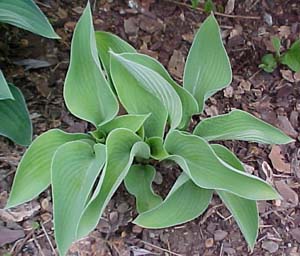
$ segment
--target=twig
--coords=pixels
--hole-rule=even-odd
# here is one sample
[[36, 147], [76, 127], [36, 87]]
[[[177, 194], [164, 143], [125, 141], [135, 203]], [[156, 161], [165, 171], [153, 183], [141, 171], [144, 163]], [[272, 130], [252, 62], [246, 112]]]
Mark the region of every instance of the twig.
[[47, 240], [50, 245], [52, 251], [54, 255], [58, 255], [57, 254], [52, 243], [48, 234], [43, 224], [44, 223], [40, 223], [40, 224], [45, 235]]
[[47, 4], [41, 2], [37, 0], [35, 2], [40, 5], [47, 8], [51, 8], [51, 6]]
[[140, 240], [141, 242], [156, 249], [166, 252], [172, 255], [179, 256], [183, 256], [180, 254], [178, 254], [169, 250], [162, 248], [158, 246], [152, 244], [143, 240]]
[[44, 252], [43, 252], [41, 247], [37, 239], [36, 238], [36, 237], [33, 233], [33, 240], [37, 247], [40, 252], [41, 255], [44, 256], [45, 256]]
[[[260, 20], [261, 18], [262, 17], [256, 16], [251, 16], [235, 15], [227, 14], [218, 12], [214, 12], [215, 15], [218, 16], [230, 18], [241, 19], [245, 19]], [[192, 8], [191, 5], [184, 3], [179, 2], [174, 0], [165, 0], [168, 2], [172, 3], [189, 8]], [[203, 8], [198, 7], [193, 9], [199, 11], [203, 13], [205, 12]]]
[[30, 231], [22, 241], [19, 246], [16, 246], [16, 250], [15, 252], [11, 251], [11, 254], [17, 256], [22, 249], [23, 247], [29, 239], [34, 233], [35, 230], [33, 229], [34, 230]]

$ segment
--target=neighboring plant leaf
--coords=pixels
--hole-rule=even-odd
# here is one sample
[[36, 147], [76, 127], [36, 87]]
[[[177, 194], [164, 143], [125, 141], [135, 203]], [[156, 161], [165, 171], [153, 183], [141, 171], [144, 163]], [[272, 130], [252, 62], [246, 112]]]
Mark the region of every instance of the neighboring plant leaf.
[[152, 183], [155, 177], [156, 171], [154, 167], [150, 165], [135, 165], [131, 166], [127, 175], [124, 181], [125, 182], [125, 186], [128, 192], [133, 195], [136, 199], [136, 206], [138, 213], [144, 212], [154, 208], [162, 202], [162, 199], [159, 195], [155, 194], [152, 188]]
[[281, 63], [286, 65], [291, 69], [296, 72], [300, 71], [300, 40], [296, 40], [283, 56], [281, 60]]
[[217, 140], [239, 140], [262, 143], [273, 144], [284, 144], [289, 143], [293, 141], [289, 136], [285, 135], [282, 131], [263, 121], [244, 111], [238, 110], [234, 110], [229, 113], [209, 118], [202, 121], [197, 125], [193, 133], [199, 136], [204, 138], [208, 141]]
[[9, 99], [13, 100], [14, 98], [10, 90], [6, 80], [0, 68], [0, 100], [4, 100]]
[[149, 68], [161, 75], [175, 90], [180, 98], [182, 105], [182, 119], [180, 124], [178, 128], [186, 128], [189, 123], [191, 119], [192, 115], [198, 112], [198, 105], [194, 97], [184, 88], [176, 83], [171, 77], [167, 71], [161, 63], [160, 63], [155, 59], [149, 56], [143, 54], [139, 54], [135, 53], [137, 54], [122, 54], [122, 58], [123, 57], [129, 60], [136, 62]]
[[276, 59], [273, 54], [268, 54], [264, 55], [262, 59], [262, 63], [259, 66], [259, 68], [262, 68], [265, 72], [270, 73], [272, 73], [277, 67], [277, 63]]
[[[259, 222], [259, 218], [257, 206], [256, 202], [252, 200], [245, 199], [224, 191], [217, 190], [218, 194], [226, 206], [234, 217], [244, 236], [250, 248], [253, 249], [258, 234]], [[244, 171], [244, 167], [237, 157], [229, 150], [223, 146], [216, 144], [215, 145], [211, 145], [215, 153], [225, 162], [231, 166], [241, 171]]]
[[196, 35], [193, 43], [188, 55], [184, 72], [184, 88], [188, 90], [197, 100], [199, 107], [199, 112], [203, 111], [205, 100], [207, 99], [216, 92], [229, 85], [232, 79], [232, 75], [230, 63], [223, 44], [218, 24], [214, 16], [210, 15], [204, 22]]
[[46, 17], [33, 0], [0, 0], [0, 22], [7, 23], [29, 31], [36, 34], [49, 38], [56, 39], [61, 38], [56, 34], [51, 25]]
[[141, 128], [144, 123], [149, 117], [152, 114], [147, 114], [149, 115], [126, 115], [118, 116], [114, 119], [108, 123], [104, 125], [99, 127], [100, 130], [107, 134], [108, 134], [113, 130], [119, 128], [125, 128], [130, 130], [134, 132], [136, 132]]
[[51, 174], [54, 222], [55, 238], [60, 255], [65, 255], [72, 242], [76, 240], [76, 233], [78, 223], [94, 183], [105, 162], [105, 145], [101, 144], [95, 144], [94, 148], [86, 142], [80, 141], [72, 141], [60, 146], [54, 154], [53, 159]]
[[14, 99], [10, 99], [0, 100], [0, 134], [10, 139], [16, 143], [21, 145], [26, 146], [30, 144], [32, 139], [32, 126], [28, 110], [26, 106], [26, 102], [20, 90], [16, 87], [12, 85], [9, 85], [9, 89]]
[[204, 12], [207, 14], [209, 14], [213, 11], [215, 10], [215, 6], [212, 0], [205, 0], [204, 8]]
[[146, 137], [152, 137], [156, 136], [161, 137], [163, 136], [168, 114], [165, 108], [158, 98], [153, 95], [140, 85], [140, 81], [130, 74], [126, 68], [114, 57], [117, 55], [112, 55], [111, 62], [111, 76], [119, 98], [121, 103], [129, 114], [147, 114], [151, 113], [151, 116], [145, 121], [144, 125], [145, 133]]
[[252, 175], [240, 171], [227, 164], [218, 157], [208, 143], [203, 139], [197, 136], [184, 133], [177, 131], [172, 131], [167, 136], [165, 143], [165, 147], [171, 156], [167, 158], [176, 162], [192, 180], [197, 185], [203, 188], [223, 190], [248, 199], [255, 200], [261, 200], [276, 199], [280, 198], [279, 194], [266, 182]]
[[272, 44], [275, 50], [276, 54], [276, 56], [280, 57], [278, 56], [280, 56], [280, 49], [281, 45], [280, 38], [279, 38], [275, 36], [276, 37], [272, 37], [271, 42], [272, 40]]
[[111, 33], [102, 31], [97, 31], [95, 32], [96, 44], [97, 48], [99, 57], [108, 75], [110, 74], [110, 54], [109, 52], [110, 50], [118, 54], [123, 53], [135, 53], [136, 51], [132, 46], [125, 41], [119, 37]]
[[102, 125], [113, 119], [117, 115], [118, 109], [118, 103], [111, 89], [102, 72], [97, 51], [90, 7], [89, 2], [77, 24], [74, 32], [72, 41], [70, 65], [68, 71], [65, 82], [64, 91], [64, 98], [67, 106], [71, 113], [78, 117], [94, 124], [95, 126]]
[[212, 190], [203, 189], [194, 184], [188, 177], [188, 176], [183, 173], [179, 177], [165, 200], [159, 205], [155, 208], [141, 214], [134, 220], [134, 223], [140, 226], [147, 228], [164, 228], [181, 224], [189, 221], [194, 219], [199, 216], [205, 211], [209, 204], [211, 200], [212, 196]]
[[10, 208], [31, 200], [37, 196], [50, 185], [51, 178], [51, 168], [52, 158], [57, 148], [67, 142], [84, 139], [87, 140], [91, 137], [85, 134], [70, 134], [57, 129], [53, 129], [44, 133], [35, 139], [25, 153], [17, 169], [9, 199], [6, 207]]
[[191, 0], [192, 4], [192, 6], [193, 8], [197, 8], [200, 2], [200, 0]]
[[95, 228], [106, 206], [113, 195], [126, 176], [135, 156], [139, 156], [147, 159], [150, 155], [150, 150], [147, 144], [141, 141], [140, 137], [135, 134], [131, 131], [127, 129], [121, 129], [121, 128], [112, 131], [107, 138], [106, 147], [106, 164], [99, 181], [97, 187], [82, 216], [78, 227], [77, 238], [80, 238], [86, 235]]
[[127, 59], [123, 57], [123, 54], [120, 55], [112, 53], [113, 57], [112, 58], [122, 66], [125, 68], [124, 73], [122, 71], [124, 78], [122, 79], [126, 79], [126, 77], [131, 77], [137, 81], [138, 81], [140, 86], [148, 92], [160, 100], [160, 101], [168, 112], [169, 116], [169, 121], [172, 129], [178, 127], [181, 121], [182, 115], [182, 106], [181, 101], [178, 95], [174, 89], [167, 80], [163, 78], [160, 74], [145, 66], [133, 61]]

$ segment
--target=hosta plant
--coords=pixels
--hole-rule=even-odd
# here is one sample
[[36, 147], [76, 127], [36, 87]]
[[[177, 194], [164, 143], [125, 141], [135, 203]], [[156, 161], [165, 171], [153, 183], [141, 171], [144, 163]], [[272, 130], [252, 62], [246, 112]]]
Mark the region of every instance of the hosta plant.
[[[20, 90], [16, 86], [8, 84], [0, 68], [0, 121], [1, 119], [0, 128], [0, 134], [21, 145], [28, 145], [31, 143], [32, 135], [32, 127], [31, 122], [24, 98]], [[42, 36], [49, 38], [60, 38], [55, 32], [46, 17], [33, 0], [0, 0], [0, 24], [5, 23], [16, 26]]]
[[[90, 6], [88, 5], [80, 18], [73, 35], [70, 64], [64, 87], [64, 97], [66, 105], [72, 114], [92, 124], [94, 129], [87, 134], [70, 134], [57, 129], [48, 131], [35, 139], [23, 157], [18, 167], [8, 202], [7, 208], [19, 205], [36, 197], [51, 184], [52, 192], [55, 237], [60, 254], [64, 256], [72, 242], [85, 236], [95, 228], [109, 201], [123, 181], [128, 192], [135, 197], [138, 215], [133, 222], [145, 228], [164, 228], [184, 223], [198, 217], [207, 209], [214, 193], [218, 195], [234, 217], [250, 247], [254, 246], [258, 231], [258, 214], [256, 201], [263, 200], [280, 199], [279, 195], [270, 184], [259, 178], [247, 173], [239, 159], [228, 148], [212, 142], [223, 140], [241, 140], [261, 143], [280, 144], [288, 143], [293, 140], [274, 127], [241, 110], [234, 110], [227, 114], [205, 119], [196, 126], [192, 133], [187, 132], [187, 128], [193, 114], [198, 114], [203, 111], [205, 101], [217, 91], [229, 85], [232, 77], [230, 64], [220, 36], [219, 26], [214, 16], [209, 16], [202, 25], [196, 35], [188, 56], [184, 73], [183, 87], [176, 83], [161, 64], [151, 57], [137, 53], [134, 48], [116, 36], [106, 32], [94, 31]], [[153, 164], [158, 161], [170, 161], [179, 166], [182, 172], [164, 199], [153, 190], [152, 184], [156, 171]], [[126, 110], [127, 114], [118, 115], [121, 106]]]

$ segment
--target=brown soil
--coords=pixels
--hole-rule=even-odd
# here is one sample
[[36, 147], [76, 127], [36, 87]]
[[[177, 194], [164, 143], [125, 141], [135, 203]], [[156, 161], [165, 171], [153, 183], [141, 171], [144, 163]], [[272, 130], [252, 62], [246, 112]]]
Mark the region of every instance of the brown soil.
[[[247, 166], [247, 170], [272, 183], [283, 196], [283, 201], [259, 202], [260, 226], [258, 240], [253, 252], [250, 252], [235, 222], [216, 196], [205, 214], [185, 225], [161, 230], [148, 230], [132, 225], [131, 221], [136, 215], [134, 200], [122, 186], [114, 196], [97, 228], [88, 238], [74, 244], [70, 251], [70, 255], [255, 255], [281, 255], [300, 256], [300, 210], [298, 197], [300, 190], [300, 157], [299, 142], [277, 147], [239, 142], [226, 142], [225, 145], [232, 149]], [[195, 122], [205, 116], [210, 116], [227, 112], [233, 108], [246, 110], [280, 128], [295, 139], [299, 136], [300, 88], [300, 75], [289, 72], [286, 67], [281, 66], [270, 75], [258, 69], [262, 55], [273, 50], [269, 41], [274, 35], [282, 37], [283, 51], [296, 39], [300, 37], [300, 4], [298, 0], [283, 1], [251, 0], [248, 1], [236, 1], [231, 17], [216, 16], [221, 26], [223, 38], [231, 61], [234, 77], [231, 86], [208, 100], [204, 115], [195, 117]], [[0, 41], [1, 67], [5, 72], [7, 79], [19, 87], [25, 96], [33, 123], [35, 136], [51, 128], [59, 128], [72, 132], [85, 132], [88, 128], [86, 123], [73, 117], [64, 106], [62, 95], [63, 84], [69, 60], [70, 43], [73, 29], [85, 5], [85, 1], [53, 0], [36, 1], [49, 18], [62, 39], [58, 41], [48, 40], [9, 26], [2, 26], [0, 30], [1, 36]], [[97, 30], [111, 31], [122, 37], [142, 52], [158, 58], [178, 81], [182, 80], [183, 63], [191, 44], [194, 33], [206, 16], [200, 10], [194, 10], [174, 1], [139, 0], [141, 1], [101, 0], [94, 5], [94, 23]], [[55, 243], [53, 237], [51, 199], [51, 194], [48, 189], [38, 199], [16, 209], [18, 216], [4, 217], [4, 211], [0, 209], [0, 239], [12, 233], [13, 239], [0, 248], [0, 255], [10, 252], [14, 255], [54, 255]], [[0, 138], [0, 208], [4, 207], [12, 182], [16, 167], [25, 149], [12, 143], [4, 138]], [[14, 60], [35, 59], [48, 61], [51, 65], [47, 68], [25, 70], [22, 66], [13, 65]], [[157, 186], [164, 194], [174, 181], [174, 171], [164, 166], [157, 166], [165, 185]], [[221, 8], [226, 6], [227, 0], [214, 1]], [[31, 228], [34, 223], [41, 224], [35, 229]], [[236, 15], [254, 17], [242, 18]]]

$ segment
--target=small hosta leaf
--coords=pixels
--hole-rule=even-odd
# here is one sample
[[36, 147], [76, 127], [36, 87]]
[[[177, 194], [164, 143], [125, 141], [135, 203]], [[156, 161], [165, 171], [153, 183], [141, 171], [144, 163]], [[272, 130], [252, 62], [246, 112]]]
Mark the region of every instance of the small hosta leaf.
[[276, 37], [274, 37], [271, 39], [272, 43], [273, 46], [277, 56], [280, 56], [280, 52], [281, 44], [280, 38], [279, 38], [275, 36]]
[[104, 124], [113, 119], [117, 115], [118, 109], [118, 103], [101, 69], [97, 51], [90, 7], [89, 2], [76, 26], [73, 36], [71, 50], [70, 66], [69, 67], [64, 87], [64, 98], [67, 106], [71, 113], [80, 118], [90, 122], [96, 126]]
[[141, 141], [141, 138], [128, 129], [123, 129], [119, 128], [111, 132], [107, 138], [106, 149], [106, 164], [96, 189], [92, 197], [84, 211], [81, 217], [77, 232], [77, 238], [80, 238], [86, 235], [95, 228], [106, 206], [113, 195], [126, 176], [135, 156], [146, 158], [150, 157], [150, 150], [147, 144]]
[[286, 65], [291, 69], [296, 72], [300, 71], [300, 40], [296, 40], [288, 50], [283, 56], [281, 60], [282, 63]]
[[161, 75], [165, 80], [169, 82], [169, 84], [173, 87], [180, 98], [182, 105], [182, 119], [180, 124], [178, 128], [183, 128], [187, 126], [191, 119], [192, 115], [198, 112], [198, 105], [195, 99], [186, 89], [181, 86], [178, 85], [171, 77], [163, 65], [153, 58], [143, 54], [139, 54], [135, 53], [137, 54], [124, 54], [121, 56], [127, 59], [138, 63], [147, 67]]
[[281, 198], [278, 194], [268, 183], [256, 177], [240, 171], [222, 161], [215, 153], [209, 144], [203, 139], [197, 136], [184, 133], [177, 131], [172, 131], [167, 136], [165, 146], [170, 155], [168, 159], [175, 161], [193, 181], [197, 185], [203, 188], [223, 190], [245, 198], [253, 200], [276, 199]]
[[[139, 83], [137, 84], [149, 93], [157, 98], [168, 112], [171, 129], [178, 127], [181, 121], [182, 115], [182, 106], [181, 101], [178, 95], [174, 89], [167, 80], [158, 73], [147, 67], [136, 62], [130, 60], [124, 57], [123, 58], [123, 54], [119, 55], [113, 53], [113, 59], [125, 68], [123, 73], [124, 77], [131, 77]], [[116, 87], [117, 91], [119, 95], [119, 89], [117, 84]]]
[[284, 144], [289, 143], [293, 141], [289, 136], [285, 135], [282, 131], [263, 121], [246, 112], [239, 110], [234, 110], [229, 113], [209, 118], [202, 121], [197, 125], [193, 133], [199, 136], [204, 138], [208, 141], [217, 140], [238, 140], [262, 143], [273, 144]]
[[153, 137], [155, 136], [162, 137], [164, 132], [165, 125], [167, 120], [168, 114], [166, 109], [159, 99], [153, 95], [141, 86], [140, 82], [133, 76], [129, 73], [125, 66], [121, 63], [112, 54], [111, 63], [111, 76], [119, 98], [122, 104], [125, 108], [129, 114], [147, 114], [151, 113], [151, 116], [144, 122], [145, 134], [148, 137]]
[[6, 99], [0, 100], [0, 134], [10, 139], [16, 143], [21, 145], [26, 146], [30, 144], [32, 139], [32, 126], [28, 110], [27, 111], [26, 103], [21, 91], [16, 87], [12, 85], [9, 85], [9, 90], [13, 98], [14, 99]]
[[[255, 201], [246, 199], [224, 191], [217, 190], [217, 192], [220, 197], [225, 205], [229, 210], [235, 219], [248, 244], [251, 249], [253, 249], [258, 233], [259, 223], [259, 219], [257, 205]], [[241, 171], [244, 171], [244, 167], [237, 157], [229, 150], [223, 146], [217, 144], [213, 144], [212, 148], [217, 155], [225, 162], [231, 166]]]
[[223, 45], [219, 27], [214, 15], [210, 15], [204, 22], [197, 33], [188, 55], [184, 72], [184, 88], [188, 90], [197, 100], [199, 107], [199, 112], [203, 111], [205, 100], [215, 93], [219, 90], [229, 85], [232, 79], [232, 75], [230, 63], [227, 54]]
[[53, 29], [51, 25], [46, 17], [33, 0], [0, 0], [0, 23], [7, 23], [29, 31], [36, 34], [49, 38], [57, 39], [60, 38]]
[[103, 65], [108, 75], [110, 74], [110, 55], [109, 51], [111, 50], [116, 53], [120, 54], [121, 53], [135, 53], [136, 51], [132, 46], [125, 41], [119, 37], [111, 33], [103, 31], [96, 31], [95, 34], [97, 50], [98, 50], [98, 54]]
[[119, 116], [114, 119], [108, 123], [104, 125], [99, 127], [99, 129], [107, 134], [113, 130], [119, 128], [125, 128], [130, 130], [134, 132], [136, 132], [141, 128], [145, 121], [149, 118], [150, 114], [146, 115], [125, 115]]
[[149, 165], [132, 165], [124, 181], [127, 191], [131, 194], [135, 196], [136, 200], [137, 211], [140, 213], [147, 211], [155, 207], [161, 203], [163, 199], [159, 195], [155, 194], [152, 188], [152, 183], [154, 179], [156, 172], [155, 168]]
[[262, 57], [262, 63], [258, 66], [261, 68], [266, 72], [268, 73], [272, 73], [277, 67], [277, 62], [273, 54], [267, 54]]
[[86, 142], [80, 141], [72, 141], [60, 146], [54, 154], [51, 174], [53, 201], [54, 225], [56, 243], [57, 243], [60, 254], [65, 255], [72, 242], [76, 240], [76, 232], [78, 223], [94, 183], [105, 162], [105, 145], [101, 144], [95, 144], [94, 148]]
[[183, 173], [177, 180], [172, 189], [169, 193], [167, 197], [161, 204], [154, 208], [139, 215], [134, 221], [134, 223], [140, 226], [147, 228], [164, 228], [181, 224], [189, 221], [201, 215], [205, 211], [209, 204], [211, 200], [212, 196], [212, 190], [203, 189], [194, 184], [188, 176]]
[[13, 100], [14, 98], [10, 90], [6, 80], [0, 68], [0, 100], [11, 99]]
[[55, 129], [44, 133], [35, 139], [25, 153], [17, 169], [9, 199], [6, 208], [16, 206], [32, 199], [38, 195], [49, 186], [51, 179], [51, 168], [52, 158], [56, 150], [62, 145], [68, 142], [76, 140], [89, 140], [90, 136], [83, 134], [69, 134], [57, 129]]

